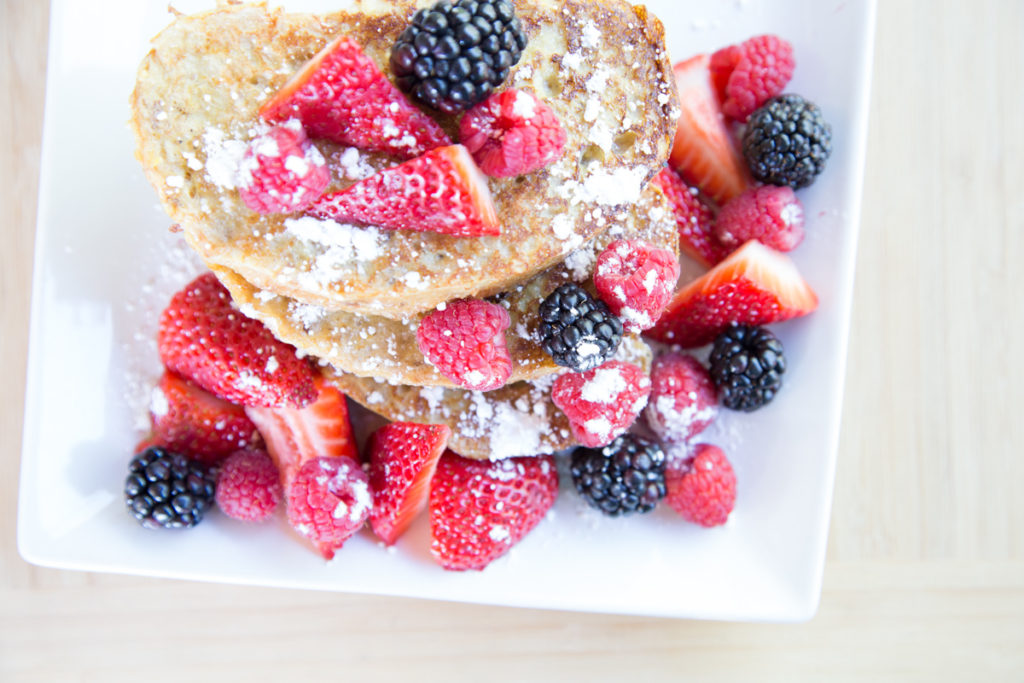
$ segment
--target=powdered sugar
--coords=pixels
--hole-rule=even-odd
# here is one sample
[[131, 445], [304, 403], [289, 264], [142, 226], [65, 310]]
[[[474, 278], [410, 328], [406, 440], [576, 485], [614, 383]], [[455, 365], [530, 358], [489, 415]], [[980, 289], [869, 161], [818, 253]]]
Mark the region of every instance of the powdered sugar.
[[616, 367], [609, 368], [598, 368], [591, 379], [581, 386], [581, 396], [585, 401], [610, 404], [614, 402], [619, 394], [628, 387], [625, 379]]

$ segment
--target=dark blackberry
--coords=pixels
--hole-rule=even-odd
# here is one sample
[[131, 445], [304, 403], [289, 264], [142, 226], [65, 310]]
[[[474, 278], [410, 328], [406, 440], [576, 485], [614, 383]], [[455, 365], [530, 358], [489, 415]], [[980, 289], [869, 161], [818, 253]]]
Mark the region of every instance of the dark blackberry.
[[540, 328], [543, 349], [552, 356], [555, 363], [578, 372], [584, 372], [601, 365], [613, 356], [622, 339], [623, 329], [621, 321], [612, 314], [605, 303], [595, 299], [577, 284], [567, 283], [560, 286], [540, 304]]
[[785, 94], [771, 99], [750, 116], [743, 138], [743, 152], [753, 176], [763, 182], [775, 185], [787, 185], [795, 189], [810, 185], [823, 169], [831, 151], [831, 128], [816, 105], [795, 94]]
[[579, 447], [572, 452], [570, 469], [576, 490], [590, 504], [609, 516], [650, 512], [666, 494], [665, 467], [665, 455], [660, 445], [627, 432], [602, 448]]
[[216, 480], [212, 469], [200, 463], [158, 447], [150, 447], [135, 456], [130, 463], [124, 489], [126, 503], [130, 511], [142, 525], [148, 528], [183, 528], [195, 526], [210, 506], [214, 497]]
[[419, 102], [448, 114], [465, 110], [484, 99], [507, 78], [510, 68], [519, 61], [527, 40], [509, 0], [443, 0], [431, 7], [420, 9], [392, 48], [390, 65], [399, 87]]
[[768, 329], [733, 324], [715, 338], [710, 358], [710, 375], [717, 388], [721, 404], [730, 409], [751, 412], [770, 402], [781, 388], [783, 375], [785, 371], [785, 359], [781, 342]]

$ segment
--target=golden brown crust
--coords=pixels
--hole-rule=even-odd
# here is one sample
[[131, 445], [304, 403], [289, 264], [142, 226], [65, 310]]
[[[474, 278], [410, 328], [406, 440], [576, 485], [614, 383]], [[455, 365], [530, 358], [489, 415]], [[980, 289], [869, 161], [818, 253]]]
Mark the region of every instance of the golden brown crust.
[[[238, 274], [214, 264], [212, 269], [229, 290], [236, 303], [246, 315], [261, 320], [282, 340], [348, 374], [373, 377], [395, 384], [430, 386], [453, 386], [452, 382], [436, 371], [419, 352], [415, 336], [421, 315], [415, 314], [406, 320], [394, 320], [380, 316], [356, 314], [343, 311], [332, 311], [260, 290]], [[511, 324], [506, 339], [513, 362], [513, 373], [509, 382], [538, 378], [555, 372], [558, 368], [539, 344], [538, 302], [567, 281], [591, 282], [595, 255], [614, 239], [639, 239], [658, 247], [678, 253], [677, 227], [670, 207], [657, 185], [649, 184], [640, 201], [622, 209], [618, 220], [604, 233], [564, 262], [493, 298], [510, 310]]]
[[[495, 391], [482, 393], [452, 388], [397, 386], [367, 378], [356, 377], [325, 368], [325, 376], [344, 393], [365, 407], [389, 420], [448, 425], [452, 431], [448, 447], [464, 457], [483, 460], [519, 456], [539, 455], [563, 450], [575, 444], [567, 418], [551, 401], [550, 390], [556, 374], [534, 381], [511, 384]], [[651, 350], [639, 338], [631, 337], [624, 340], [616, 357], [639, 365], [649, 372], [651, 361]]]
[[[256, 109], [339, 30], [356, 36], [371, 57], [387, 71], [387, 52], [413, 10], [413, 3], [359, 3], [355, 11], [319, 16], [286, 13], [259, 5], [230, 6], [178, 19], [154, 39], [154, 46], [141, 65], [131, 103], [138, 156], [170, 217], [182, 226], [188, 243], [208, 262], [232, 270], [257, 287], [324, 308], [402, 318], [453, 298], [490, 295], [507, 289], [555, 263], [608, 228], [619, 199], [626, 201], [643, 186], [667, 159], [675, 115], [674, 87], [658, 21], [620, 0], [521, 0], [516, 7], [531, 41], [507, 85], [533, 91], [555, 109], [570, 135], [561, 161], [522, 178], [489, 181], [504, 232], [500, 238], [457, 238], [430, 233], [383, 230], [363, 258], [327, 259], [330, 246], [298, 235], [283, 216], [259, 216], [246, 209], [233, 189], [215, 181], [225, 146], [244, 143], [259, 125]], [[394, 162], [379, 155], [359, 154], [363, 168], [378, 169]], [[355, 181], [335, 166], [332, 190]], [[318, 141], [326, 156], [339, 159], [344, 149]], [[453, 120], [440, 120], [449, 133], [455, 132]]]

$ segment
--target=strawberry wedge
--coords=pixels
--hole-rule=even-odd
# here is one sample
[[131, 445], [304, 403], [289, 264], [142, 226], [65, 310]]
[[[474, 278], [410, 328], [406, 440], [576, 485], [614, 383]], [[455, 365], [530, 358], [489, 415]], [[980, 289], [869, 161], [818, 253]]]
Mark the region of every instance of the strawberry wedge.
[[817, 307], [818, 298], [788, 257], [752, 239], [698, 279], [678, 290], [654, 328], [644, 333], [651, 339], [688, 348], [701, 346], [714, 340], [718, 333], [733, 322], [754, 326], [778, 322], [810, 313]]
[[680, 250], [706, 267], [711, 267], [726, 257], [730, 251], [716, 240], [713, 233], [714, 216], [711, 208], [702, 201], [696, 190], [688, 187], [674, 170], [666, 167], [657, 173], [652, 180], [668, 199], [675, 217], [680, 241]]
[[370, 523], [374, 533], [388, 545], [392, 545], [421, 511], [427, 507], [430, 481], [434, 474], [438, 460], [444, 451], [451, 433], [449, 426], [396, 422], [384, 426], [373, 433], [369, 440], [370, 483], [373, 493], [373, 507], [370, 517]]
[[669, 163], [689, 185], [695, 186], [716, 202], [722, 204], [741, 193], [750, 184], [749, 173], [725, 119], [715, 92], [709, 67], [710, 56], [703, 54], [677, 64], [674, 68], [681, 111]]
[[385, 152], [403, 159], [413, 158], [433, 148], [452, 144], [450, 139], [435, 121], [411, 104], [387, 78], [356, 42], [349, 37], [339, 36], [324, 47], [268, 101], [262, 106], [259, 113], [264, 120], [275, 123], [298, 117], [309, 135], [362, 149]]
[[470, 154], [463, 145], [453, 145], [435, 149], [418, 157], [364, 179], [343, 190], [322, 196], [306, 212], [316, 217], [335, 220], [340, 222], [353, 221], [388, 229], [430, 231], [457, 236], [499, 235], [501, 231], [486, 179], [476, 166]]
[[350, 424], [346, 400], [341, 392], [318, 377], [316, 383], [319, 392], [316, 401], [302, 409], [246, 407], [246, 414], [256, 426], [279, 470], [287, 504], [287, 517], [293, 528], [308, 539], [325, 559], [331, 559], [344, 542], [361, 527], [369, 515], [372, 503], [368, 478], [358, 463], [358, 453]]

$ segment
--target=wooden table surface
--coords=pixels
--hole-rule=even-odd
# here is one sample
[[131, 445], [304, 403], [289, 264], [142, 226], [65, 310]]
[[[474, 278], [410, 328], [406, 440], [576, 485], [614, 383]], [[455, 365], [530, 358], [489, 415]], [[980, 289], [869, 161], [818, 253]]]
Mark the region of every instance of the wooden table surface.
[[238, 679], [244, 670], [252, 680], [354, 677], [510, 680], [602, 680], [630, 673], [636, 680], [721, 679], [1024, 680], [1024, 360], [1024, 302], [1024, 2], [1017, 0], [956, 1], [880, 0], [866, 182], [836, 488], [820, 612], [810, 623], [795, 625], [731, 624], [520, 610], [379, 597], [223, 586], [49, 570], [27, 565], [17, 554], [15, 542], [17, 483], [49, 5], [41, 0], [0, 0], [0, 91], [7, 94], [0, 108], [0, 310], [2, 314], [0, 428], [0, 680], [76, 681]]

